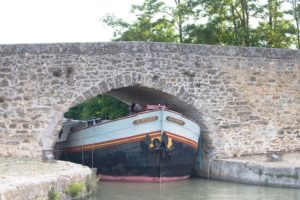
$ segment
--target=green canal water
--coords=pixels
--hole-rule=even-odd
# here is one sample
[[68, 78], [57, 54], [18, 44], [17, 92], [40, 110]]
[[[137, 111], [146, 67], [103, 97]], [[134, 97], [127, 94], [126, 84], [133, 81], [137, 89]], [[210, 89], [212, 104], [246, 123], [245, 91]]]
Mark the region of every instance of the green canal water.
[[96, 194], [87, 198], [89, 200], [195, 200], [261, 200], [300, 200], [300, 189], [291, 188], [273, 187], [257, 186], [224, 182], [217, 181], [198, 178], [191, 178], [191, 179], [183, 181], [167, 183], [131, 183], [109, 182], [100, 182]]

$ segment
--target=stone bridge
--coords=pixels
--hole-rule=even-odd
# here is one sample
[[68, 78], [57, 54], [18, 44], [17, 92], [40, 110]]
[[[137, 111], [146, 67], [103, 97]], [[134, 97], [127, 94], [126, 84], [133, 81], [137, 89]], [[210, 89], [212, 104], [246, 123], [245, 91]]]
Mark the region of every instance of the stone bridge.
[[201, 144], [203, 158], [226, 158], [244, 155], [264, 153], [268, 150], [296, 151], [300, 149], [300, 51], [275, 49], [251, 48], [161, 43], [129, 42], [115, 42], [109, 43], [38, 44], [0, 45], [0, 156], [7, 156], [41, 158], [41, 152], [52, 148], [62, 125], [63, 115], [69, 108], [100, 94], [107, 94], [115, 97], [125, 102], [150, 103], [168, 103], [172, 109], [194, 119], [201, 125], [202, 131]]

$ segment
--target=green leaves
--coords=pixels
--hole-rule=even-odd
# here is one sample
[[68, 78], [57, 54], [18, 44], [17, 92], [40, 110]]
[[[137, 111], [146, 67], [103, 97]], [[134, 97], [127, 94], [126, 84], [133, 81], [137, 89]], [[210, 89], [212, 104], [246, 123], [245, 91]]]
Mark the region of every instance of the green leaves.
[[283, 20], [279, 20], [270, 25], [270, 24], [265, 22], [261, 23], [260, 24], [255, 31], [256, 31], [256, 35], [258, 43], [257, 46], [265, 47], [280, 48], [289, 48], [294, 42], [294, 38], [289, 35], [293, 32], [292, 29], [292, 25], [289, 21]]
[[120, 117], [125, 116], [128, 114], [128, 105], [112, 97], [104, 95], [100, 95], [96, 97], [95, 97], [80, 104], [72, 108], [67, 112], [65, 113], [64, 117], [69, 118], [81, 120], [85, 120], [90, 119], [94, 117], [98, 118], [99, 117], [103, 117], [107, 116], [110, 119], [115, 119]]
[[291, 9], [286, 12], [289, 13], [292, 17], [293, 15], [293, 21], [295, 25], [296, 44], [297, 48], [300, 49], [300, 1], [298, 0], [290, 0]]
[[268, 0], [267, 4], [264, 5], [264, 9], [262, 15], [261, 21], [255, 30], [256, 37], [258, 42], [258, 46], [266, 47], [279, 48], [289, 48], [294, 42], [294, 38], [293, 34], [295, 33], [291, 20], [286, 20], [286, 12], [281, 10], [283, 1], [278, 0]]
[[131, 41], [177, 42], [184, 43], [195, 43], [214, 44], [244, 46], [287, 48], [295, 47], [300, 45], [300, 4], [298, 0], [291, 0], [284, 5], [290, 4], [290, 7], [283, 7], [283, 0], [268, 0], [264, 1], [250, 0], [172, 0], [173, 4], [167, 3], [171, 1], [155, 0], [146, 0], [140, 5], [133, 5], [131, 10], [132, 14], [136, 16], [136, 20], [131, 24], [115, 17], [107, 16], [104, 20], [105, 23], [115, 29], [114, 40]]
[[181, 3], [180, 0], [176, 0], [176, 6], [174, 7], [167, 6], [163, 1], [153, 0], [145, 0], [142, 5], [133, 5], [131, 11], [136, 17], [136, 21], [131, 24], [126, 23], [115, 17], [110, 16], [106, 16], [103, 21], [105, 23], [115, 29], [114, 36], [114, 40], [121, 41], [142, 41], [165, 42], [183, 42], [184, 32], [183, 27], [185, 22], [192, 12], [192, 10], [185, 4]]

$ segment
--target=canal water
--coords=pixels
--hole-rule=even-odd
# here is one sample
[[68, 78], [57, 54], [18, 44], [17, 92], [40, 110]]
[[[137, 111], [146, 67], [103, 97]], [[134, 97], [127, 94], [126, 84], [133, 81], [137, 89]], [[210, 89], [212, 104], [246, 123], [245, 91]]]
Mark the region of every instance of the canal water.
[[87, 198], [89, 200], [195, 200], [261, 200], [300, 200], [300, 189], [291, 188], [258, 186], [223, 182], [198, 178], [190, 178], [192, 179], [177, 182], [165, 183], [133, 183], [111, 182], [100, 182], [96, 194]]

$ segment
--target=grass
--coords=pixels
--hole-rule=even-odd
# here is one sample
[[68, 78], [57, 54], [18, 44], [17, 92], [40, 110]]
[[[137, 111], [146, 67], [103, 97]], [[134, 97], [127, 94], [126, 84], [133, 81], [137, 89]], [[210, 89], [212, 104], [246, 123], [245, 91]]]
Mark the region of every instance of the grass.
[[278, 178], [287, 177], [285, 178], [290, 178], [299, 179], [299, 177], [298, 173], [294, 173], [296, 174], [277, 174], [276, 177]]
[[61, 200], [61, 193], [59, 193], [59, 192], [55, 190], [54, 186], [51, 186], [51, 188], [48, 193], [48, 200]]
[[94, 170], [91, 175], [86, 178], [85, 182], [85, 186], [88, 193], [93, 192], [96, 190], [98, 182], [99, 182], [99, 178]]
[[264, 175], [272, 177], [281, 178], [285, 177], [286, 178], [290, 178], [299, 179], [299, 177], [298, 173], [292, 174], [277, 174], [265, 173]]
[[83, 182], [79, 182], [71, 184], [64, 192], [65, 192], [65, 193], [73, 198], [77, 197], [84, 192], [85, 187]]

